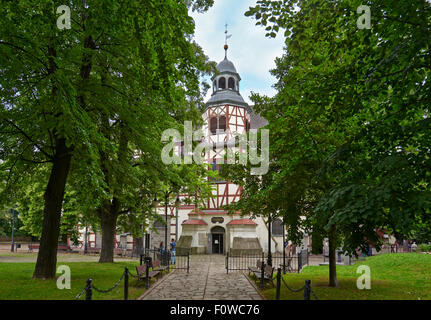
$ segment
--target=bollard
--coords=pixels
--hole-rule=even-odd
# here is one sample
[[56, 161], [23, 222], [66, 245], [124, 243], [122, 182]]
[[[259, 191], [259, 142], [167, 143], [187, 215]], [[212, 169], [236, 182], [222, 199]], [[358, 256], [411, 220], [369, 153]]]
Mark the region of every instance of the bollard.
[[86, 294], [86, 300], [92, 300], [92, 279], [87, 279]]
[[311, 280], [305, 280], [304, 293], [304, 300], [310, 300], [311, 286]]
[[148, 257], [145, 258], [146, 268], [146, 288], [148, 289], [150, 284], [149, 281], [149, 268], [150, 268], [149, 266], [150, 258]]
[[297, 254], [298, 268], [298, 272], [299, 274], [302, 268], [302, 257], [301, 253], [299, 253]]
[[262, 260], [261, 265], [261, 272], [260, 287], [262, 291], [264, 288], [264, 269], [265, 265], [264, 264], [264, 260]]
[[189, 273], [189, 266], [190, 252], [188, 252], [187, 255], [187, 273]]
[[227, 252], [226, 259], [226, 272], [228, 275], [229, 267], [229, 259], [228, 261], [229, 257], [229, 252]]
[[129, 282], [129, 276], [128, 267], [125, 267], [124, 284], [124, 300], [128, 300], [128, 296]]
[[276, 291], [276, 300], [280, 300], [280, 296], [281, 282], [281, 268], [278, 268], [277, 272], [277, 276], [276, 280], [277, 278]]

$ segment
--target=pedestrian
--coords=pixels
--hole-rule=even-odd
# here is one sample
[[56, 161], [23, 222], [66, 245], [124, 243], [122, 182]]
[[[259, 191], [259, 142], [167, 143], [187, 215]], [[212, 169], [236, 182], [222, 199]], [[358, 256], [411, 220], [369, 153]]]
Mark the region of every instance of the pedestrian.
[[161, 241], [159, 246], [159, 250], [160, 254], [163, 254], [164, 248], [164, 246], [163, 241]]
[[176, 262], [176, 243], [174, 239], [171, 239], [170, 247], [171, 255], [171, 264], [175, 264]]

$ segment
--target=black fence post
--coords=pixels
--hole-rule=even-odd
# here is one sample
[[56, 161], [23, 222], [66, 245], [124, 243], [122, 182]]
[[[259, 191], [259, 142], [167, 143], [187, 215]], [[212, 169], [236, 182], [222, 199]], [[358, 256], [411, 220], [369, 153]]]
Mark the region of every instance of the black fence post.
[[298, 268], [298, 272], [299, 274], [302, 268], [302, 251], [298, 253], [297, 252]]
[[228, 275], [229, 267], [229, 252], [228, 250], [226, 257], [226, 271]]
[[261, 271], [260, 286], [261, 290], [265, 289], [264, 288], [264, 269], [265, 267], [264, 260], [262, 260], [261, 265]]
[[280, 300], [280, 296], [281, 282], [281, 268], [278, 268], [277, 272], [277, 276], [276, 280], [277, 278], [276, 289], [276, 300]]
[[128, 296], [129, 282], [129, 276], [128, 267], [125, 267], [124, 284], [124, 300], [128, 300]]
[[146, 288], [148, 289], [150, 284], [149, 281], [149, 273], [150, 263], [149, 263], [151, 258], [150, 257], [146, 257], [145, 259], [146, 269], [145, 267], [146, 271]]
[[140, 257], [140, 266], [142, 266], [143, 258], [143, 254], [141, 254]]
[[189, 267], [190, 263], [189, 265], [190, 255], [190, 251], [188, 251], [187, 256], [187, 273], [189, 273]]
[[92, 300], [92, 279], [87, 279], [86, 294], [86, 300]]
[[304, 300], [310, 300], [311, 286], [311, 280], [305, 280], [304, 293]]

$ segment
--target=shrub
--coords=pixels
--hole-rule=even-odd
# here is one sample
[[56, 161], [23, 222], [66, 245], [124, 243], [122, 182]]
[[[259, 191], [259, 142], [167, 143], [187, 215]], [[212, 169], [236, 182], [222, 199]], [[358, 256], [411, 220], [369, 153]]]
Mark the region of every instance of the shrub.
[[418, 247], [418, 251], [423, 252], [431, 252], [431, 244], [420, 244]]

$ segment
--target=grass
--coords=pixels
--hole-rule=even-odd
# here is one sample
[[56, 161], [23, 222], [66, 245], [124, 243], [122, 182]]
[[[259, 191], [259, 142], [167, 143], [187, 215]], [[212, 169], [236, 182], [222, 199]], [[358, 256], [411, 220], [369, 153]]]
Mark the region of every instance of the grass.
[[[365, 260], [350, 266], [337, 266], [337, 270], [338, 288], [333, 288], [328, 286], [329, 266], [308, 266], [299, 274], [289, 274], [283, 275], [284, 281], [293, 289], [301, 288], [304, 284], [304, 280], [311, 280], [312, 289], [320, 300], [431, 300], [431, 255], [415, 253], [400, 253], [396, 254], [385, 254], [369, 257]], [[356, 285], [356, 281], [360, 275], [356, 271], [359, 265], [366, 265], [370, 267], [371, 275], [371, 290], [359, 290]], [[282, 281], [280, 296], [280, 300], [303, 299], [303, 292], [297, 293], [293, 293], [288, 290]], [[275, 299], [275, 290], [271, 285], [267, 285], [267, 288], [262, 292], [267, 299]]]
[[[135, 266], [139, 265], [138, 261], [131, 260], [118, 262], [101, 264], [97, 262], [59, 262], [56, 266], [65, 265], [69, 266], [71, 271], [71, 289], [65, 289], [61, 290], [57, 288], [56, 280], [47, 280], [33, 279], [32, 276], [34, 269], [36, 263], [21, 262], [23, 263], [0, 263], [0, 300], [74, 300], [77, 294], [79, 294], [85, 286], [88, 278], [92, 279], [94, 284], [97, 288], [106, 290], [112, 287], [119, 279], [127, 266], [132, 273], [136, 274]], [[99, 293], [93, 290], [93, 300], [122, 300], [124, 297], [124, 280], [122, 280], [118, 287], [109, 293]], [[135, 299], [142, 295], [145, 291], [145, 281], [139, 281], [129, 275], [129, 300]], [[85, 300], [85, 292], [81, 298]]]

